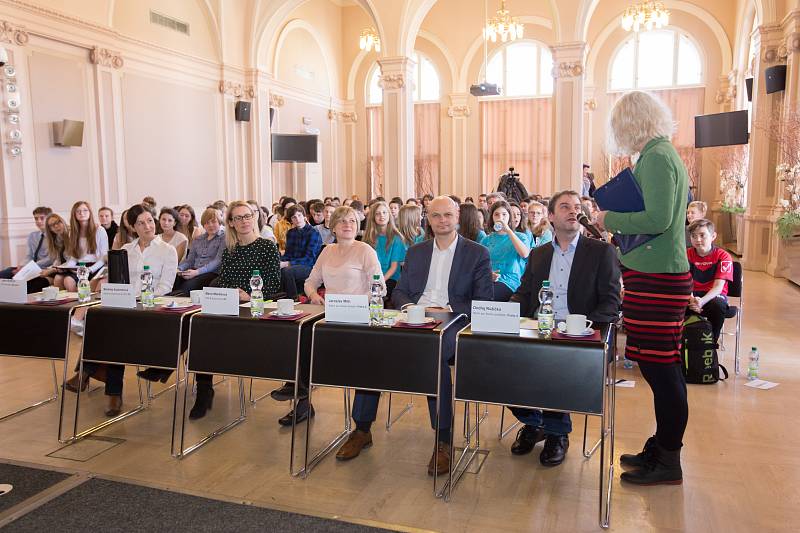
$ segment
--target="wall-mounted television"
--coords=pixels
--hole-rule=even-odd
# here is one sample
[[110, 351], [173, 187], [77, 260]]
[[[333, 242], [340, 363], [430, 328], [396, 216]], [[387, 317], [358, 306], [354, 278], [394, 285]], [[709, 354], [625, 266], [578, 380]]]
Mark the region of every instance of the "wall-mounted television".
[[299, 162], [314, 163], [318, 162], [318, 155], [317, 151], [318, 135], [300, 134], [272, 134], [272, 162]]
[[695, 148], [748, 144], [749, 140], [748, 127], [749, 123], [747, 110], [696, 116], [695, 119]]

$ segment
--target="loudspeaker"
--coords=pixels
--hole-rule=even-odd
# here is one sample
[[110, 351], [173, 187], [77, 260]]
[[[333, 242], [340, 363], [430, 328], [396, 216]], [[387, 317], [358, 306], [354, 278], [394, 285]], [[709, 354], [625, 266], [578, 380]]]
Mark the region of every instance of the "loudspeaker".
[[269, 120], [270, 128], [272, 128], [275, 114], [276, 113], [276, 109], [271, 107], [269, 109]]
[[242, 101], [237, 101], [235, 105], [235, 121], [250, 121], [250, 112], [251, 106], [250, 102]]
[[745, 81], [746, 90], [747, 94], [747, 100], [751, 102], [752, 102], [753, 78], [746, 78]]
[[786, 65], [775, 65], [777, 66], [770, 67], [765, 70], [766, 84], [766, 93], [769, 94], [785, 90], [786, 72]]

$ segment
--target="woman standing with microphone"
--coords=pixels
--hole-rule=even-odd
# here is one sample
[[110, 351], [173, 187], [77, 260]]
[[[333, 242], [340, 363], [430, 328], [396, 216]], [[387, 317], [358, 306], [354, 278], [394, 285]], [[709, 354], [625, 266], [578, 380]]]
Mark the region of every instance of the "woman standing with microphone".
[[692, 290], [692, 283], [685, 246], [684, 223], [688, 191], [688, 176], [683, 163], [669, 139], [674, 128], [670, 111], [663, 103], [647, 93], [634, 91], [624, 95], [611, 110], [609, 140], [618, 153], [626, 155], [639, 154], [633, 173], [641, 189], [645, 206], [643, 211], [628, 213], [600, 211], [595, 224], [616, 235], [653, 234], [654, 238], [620, 256], [625, 291], [622, 304], [624, 323], [627, 333], [626, 357], [638, 362], [642, 374], [653, 392], [657, 428], [655, 435], [647, 440], [641, 453], [621, 455], [621, 466], [631, 469], [620, 476], [623, 481], [641, 485], [678, 484], [682, 482], [680, 451], [688, 417], [686, 384], [682, 373], [680, 353], [684, 315]]

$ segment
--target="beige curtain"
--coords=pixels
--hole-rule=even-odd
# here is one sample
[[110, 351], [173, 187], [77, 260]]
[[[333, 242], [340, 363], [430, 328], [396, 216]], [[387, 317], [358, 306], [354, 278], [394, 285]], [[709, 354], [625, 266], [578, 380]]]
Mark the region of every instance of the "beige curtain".
[[367, 176], [371, 198], [382, 195], [383, 193], [383, 179], [384, 175], [383, 158], [383, 110], [381, 106], [367, 107], [367, 137], [368, 147]]
[[530, 194], [550, 195], [553, 151], [552, 128], [552, 98], [530, 98], [522, 99], [487, 101], [480, 102], [481, 134], [481, 192], [486, 192], [496, 189], [500, 175], [512, 166], [520, 175], [520, 179]]
[[[701, 167], [701, 152], [694, 148], [695, 136], [694, 117], [703, 114], [704, 110], [705, 87], [693, 88], [656, 90], [650, 92], [664, 102], [672, 112], [673, 119], [676, 123], [676, 130], [672, 138], [673, 143], [685, 165], [690, 179], [690, 186], [695, 188], [699, 180], [699, 174]], [[609, 94], [609, 110], [615, 104], [624, 93], [618, 92]]]
[[422, 103], [414, 105], [414, 128], [415, 132], [414, 175], [415, 193], [418, 198], [426, 194], [438, 195], [440, 156], [440, 103]]

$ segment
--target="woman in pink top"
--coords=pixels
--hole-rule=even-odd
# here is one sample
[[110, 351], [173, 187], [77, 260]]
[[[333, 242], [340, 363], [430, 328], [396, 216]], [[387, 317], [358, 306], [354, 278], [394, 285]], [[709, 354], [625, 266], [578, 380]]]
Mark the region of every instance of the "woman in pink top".
[[304, 285], [304, 292], [313, 304], [324, 305], [324, 300], [316, 291], [324, 283], [326, 292], [334, 294], [369, 294], [373, 275], [380, 275], [381, 284], [386, 288], [377, 254], [373, 248], [364, 242], [354, 240], [358, 231], [358, 224], [356, 214], [352, 208], [343, 206], [336, 209], [331, 217], [330, 226], [336, 238], [336, 243], [325, 247], [316, 262]]

